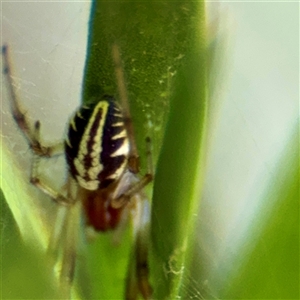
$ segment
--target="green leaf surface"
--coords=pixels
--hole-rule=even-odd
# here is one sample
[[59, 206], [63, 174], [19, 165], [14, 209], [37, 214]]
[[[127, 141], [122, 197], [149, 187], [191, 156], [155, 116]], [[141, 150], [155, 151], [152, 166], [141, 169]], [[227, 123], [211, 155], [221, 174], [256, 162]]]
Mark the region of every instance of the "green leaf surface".
[[[44, 271], [46, 270], [50, 271], [49, 266], [47, 265], [43, 251], [46, 243], [47, 234], [42, 221], [30, 198], [26, 201], [30, 192], [26, 183], [23, 179], [20, 171], [13, 162], [12, 157], [8, 152], [4, 145], [2, 145], [1, 152], [1, 196], [0, 200], [1, 216], [1, 241], [0, 245], [1, 251], [1, 271], [4, 281], [1, 282], [1, 299], [22, 299], [26, 298], [35, 299], [46, 297], [52, 298], [57, 296], [56, 291], [53, 290], [51, 273]], [[12, 187], [11, 178], [15, 179]], [[32, 273], [32, 277], [27, 275]]]
[[[206, 299], [299, 299], [299, 188], [299, 133], [293, 135], [282, 153], [281, 159], [275, 167], [274, 176], [266, 186], [260, 202], [264, 204], [254, 217], [243, 243], [234, 252], [228, 268], [222, 267], [222, 263], [218, 263], [216, 258], [212, 256], [209, 246], [203, 248], [198, 244], [193, 250], [193, 262], [189, 268], [189, 273], [185, 282], [185, 298], [192, 298], [198, 295]], [[201, 225], [205, 227], [205, 238], [212, 244], [214, 232], [209, 231], [210, 224], [204, 225], [202, 221]]]
[[299, 142], [299, 136], [297, 132], [292, 138], [288, 144], [272, 181], [266, 191], [265, 198], [267, 199], [266, 204], [261, 211], [253, 225], [252, 232], [247, 241], [240, 249], [240, 254], [236, 259], [240, 268], [230, 276], [220, 292], [221, 298], [232, 299], [299, 299], [299, 223]]
[[154, 289], [157, 298], [162, 299], [175, 298], [178, 294], [178, 285], [184, 273], [185, 259], [185, 253], [191, 243], [190, 239], [194, 237], [193, 227], [194, 223], [194, 212], [198, 210], [198, 205], [200, 197], [201, 181], [201, 174], [204, 168], [202, 161], [201, 151], [202, 140], [205, 134], [206, 96], [206, 75], [204, 32], [202, 32], [202, 39], [200, 34], [195, 36], [195, 45], [187, 55], [188, 61], [179, 71], [175, 83], [174, 93], [171, 102], [170, 116], [158, 165], [154, 193], [152, 220], [153, 255], [156, 267], [154, 276], [160, 279]]
[[1, 293], [1, 299], [30, 299], [53, 298], [57, 298], [58, 296], [54, 287], [51, 276], [48, 275], [52, 273], [46, 262], [44, 254], [40, 252], [38, 248], [28, 247], [24, 242], [20, 234], [19, 228], [17, 226], [14, 218], [9, 207], [5, 201], [2, 191], [0, 189], [1, 216], [0, 214], [1, 230], [1, 237], [0, 246], [1, 250], [0, 263], [2, 278], [0, 293]]

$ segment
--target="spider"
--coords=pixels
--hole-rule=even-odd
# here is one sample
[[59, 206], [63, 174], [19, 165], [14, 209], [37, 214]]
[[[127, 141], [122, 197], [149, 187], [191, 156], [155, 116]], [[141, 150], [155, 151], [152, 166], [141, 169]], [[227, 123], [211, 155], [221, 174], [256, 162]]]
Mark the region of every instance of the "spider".
[[[60, 205], [67, 207], [67, 212], [60, 230], [65, 230], [65, 241], [62, 252], [62, 259], [59, 275], [59, 285], [64, 297], [70, 298], [76, 258], [76, 233], [77, 227], [70, 224], [78, 219], [83, 209], [87, 226], [101, 232], [118, 229], [124, 225], [123, 221], [132, 209], [136, 210], [134, 225], [134, 240], [135, 267], [133, 272], [128, 272], [125, 295], [125, 299], [136, 299], [139, 292], [144, 299], [151, 299], [152, 290], [148, 278], [147, 247], [145, 242], [147, 228], [149, 220], [149, 203], [142, 189], [153, 180], [150, 139], [146, 138], [148, 164], [148, 171], [143, 177], [139, 177], [139, 160], [130, 113], [119, 47], [117, 44], [112, 44], [112, 59], [114, 63], [120, 104], [113, 96], [107, 95], [100, 96], [89, 106], [83, 105], [77, 109], [69, 123], [66, 137], [63, 142], [50, 146], [44, 146], [40, 141], [40, 132], [41, 124], [37, 120], [32, 127], [26, 115], [22, 111], [13, 85], [7, 44], [2, 47], [2, 53], [4, 61], [4, 72], [8, 86], [12, 115], [17, 125], [26, 139], [33, 154], [33, 159], [31, 169], [30, 182]], [[64, 190], [57, 191], [42, 180], [38, 173], [40, 158], [50, 158], [64, 153], [68, 169], [68, 174]], [[61, 243], [61, 237], [55, 232], [49, 239], [48, 251], [54, 251]]]

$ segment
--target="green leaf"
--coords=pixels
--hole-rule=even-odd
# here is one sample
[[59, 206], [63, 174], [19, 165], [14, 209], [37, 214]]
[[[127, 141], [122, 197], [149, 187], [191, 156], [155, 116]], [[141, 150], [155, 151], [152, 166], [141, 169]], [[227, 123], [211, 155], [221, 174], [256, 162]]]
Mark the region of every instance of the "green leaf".
[[[174, 85], [174, 92], [171, 98], [171, 109], [162, 149], [158, 164], [154, 190], [152, 220], [153, 259], [155, 263], [154, 278], [159, 278], [154, 285], [155, 298], [162, 299], [174, 299], [180, 295], [179, 289], [185, 266], [185, 254], [194, 238], [194, 216], [198, 208], [204, 166], [201, 153], [203, 140], [205, 133], [205, 121], [207, 101], [206, 92], [207, 87], [204, 33], [204, 28], [199, 25], [195, 30], [194, 44], [186, 55], [186, 63], [179, 69]], [[203, 8], [200, 3], [197, 9], [200, 18], [204, 16]]]
[[58, 295], [53, 287], [50, 274], [52, 273], [46, 262], [45, 257], [39, 250], [27, 246], [22, 239], [13, 217], [9, 208], [4, 200], [4, 196], [1, 190], [1, 241], [0, 245], [1, 249], [1, 256], [0, 260], [1, 272], [4, 278], [3, 282], [1, 282], [1, 299], [26, 299], [57, 298]]
[[[224, 267], [212, 254], [213, 250], [209, 248], [220, 247], [220, 245], [213, 245], [216, 233], [210, 230], [210, 223], [206, 224], [200, 223], [204, 228], [204, 237], [199, 241], [204, 243], [204, 250], [199, 243], [193, 250], [193, 262], [190, 266], [185, 284], [186, 298], [190, 298], [200, 295], [205, 299], [299, 299], [299, 188], [299, 138], [298, 133], [293, 135], [282, 153], [281, 160], [277, 163], [273, 177], [265, 188], [265, 192], [260, 203], [264, 203], [254, 217], [243, 243], [233, 252], [234, 245], [226, 245], [226, 250], [231, 247], [233, 258], [230, 262], [229, 267]], [[218, 235], [216, 240], [221, 241]], [[207, 239], [206, 246], [203, 240]]]
[[228, 279], [220, 293], [225, 298], [246, 299], [299, 299], [299, 184], [299, 135], [294, 134], [287, 146], [286, 150], [278, 167], [275, 175], [266, 191], [265, 197], [267, 201], [265, 201], [266, 205], [262, 208], [253, 225], [252, 232], [248, 240], [240, 250], [240, 254], [236, 259], [237, 265], [241, 265], [240, 268], [228, 276]]
[[[46, 240], [48, 235], [46, 230], [45, 223], [43, 223], [37, 207], [33, 205], [32, 198], [28, 197], [30, 190], [19, 170], [14, 163], [11, 156], [7, 151], [5, 145], [2, 145], [1, 154], [2, 161], [1, 168], [1, 185], [0, 204], [1, 212], [0, 216], [1, 232], [1, 239], [0, 243], [1, 253], [1, 295], [2, 299], [32, 299], [55, 298], [58, 296], [53, 284], [53, 279], [52, 272], [45, 258], [45, 252]], [[12, 187], [11, 178], [14, 178], [14, 183]], [[6, 191], [6, 200], [3, 191]]]

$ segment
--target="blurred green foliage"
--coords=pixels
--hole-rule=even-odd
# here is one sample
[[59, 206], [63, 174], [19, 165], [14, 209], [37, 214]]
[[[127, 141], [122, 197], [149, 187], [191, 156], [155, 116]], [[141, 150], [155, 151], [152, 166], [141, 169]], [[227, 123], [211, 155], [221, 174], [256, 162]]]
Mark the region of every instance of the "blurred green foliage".
[[272, 181], [266, 189], [265, 193], [266, 203], [262, 210], [258, 213], [257, 218], [253, 224], [252, 232], [247, 241], [240, 250], [240, 254], [237, 258], [237, 261], [241, 261], [241, 266], [228, 280], [220, 292], [226, 300], [231, 298], [240, 299], [299, 299], [299, 223], [299, 179], [299, 136], [297, 132], [292, 137], [286, 148], [278, 165]]
[[10, 209], [5, 200], [1, 189], [0, 194], [1, 213], [0, 217], [1, 231], [0, 247], [1, 251], [0, 261], [1, 275], [1, 299], [54, 299], [58, 298], [54, 283], [51, 276], [52, 271], [46, 262], [46, 258], [44, 254], [34, 248], [34, 245], [30, 246], [24, 243]]

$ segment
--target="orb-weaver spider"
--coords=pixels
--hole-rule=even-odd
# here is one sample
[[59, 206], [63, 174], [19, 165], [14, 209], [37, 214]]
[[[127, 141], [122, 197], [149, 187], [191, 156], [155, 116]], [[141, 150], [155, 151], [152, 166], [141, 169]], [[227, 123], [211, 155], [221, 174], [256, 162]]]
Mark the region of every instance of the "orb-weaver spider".
[[[40, 122], [36, 121], [32, 129], [27, 117], [20, 107], [12, 80], [11, 71], [8, 55], [8, 49], [6, 45], [1, 48], [4, 61], [4, 73], [7, 81], [12, 114], [17, 125], [26, 139], [33, 153], [33, 158], [30, 181], [35, 186], [58, 203], [68, 207], [68, 212], [62, 225], [67, 226], [74, 215], [73, 211], [83, 208], [87, 225], [92, 227], [97, 231], [108, 231], [124, 225], [122, 221], [131, 209], [136, 209], [136, 220], [134, 220], [136, 266], [134, 273], [129, 272], [125, 294], [125, 299], [136, 299], [139, 291], [145, 300], [151, 298], [151, 288], [148, 278], [147, 247], [145, 243], [145, 233], [149, 218], [149, 204], [142, 190], [153, 178], [152, 163], [149, 138], [146, 139], [147, 146], [148, 168], [147, 174], [139, 178], [139, 162], [137, 148], [135, 142], [119, 48], [116, 44], [112, 44], [112, 59], [114, 63], [120, 102], [120, 106], [112, 96], [104, 95], [95, 100], [91, 106], [81, 106], [70, 120], [67, 137], [64, 142], [48, 147], [43, 145], [40, 141]], [[39, 178], [38, 169], [40, 157], [50, 158], [65, 153], [66, 160], [68, 167], [68, 174], [65, 191], [57, 191]], [[63, 250], [62, 261], [59, 278], [60, 289], [65, 297], [71, 298], [70, 290], [74, 275], [76, 252], [76, 233], [71, 229], [65, 234], [66, 242]], [[54, 249], [59, 243], [59, 238], [55, 232], [50, 238], [48, 249]]]

